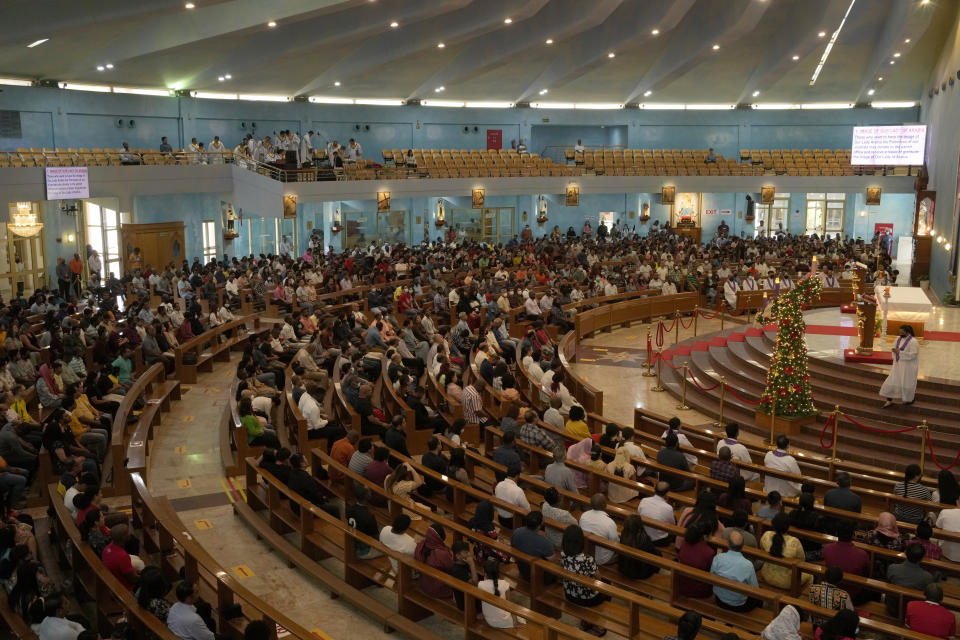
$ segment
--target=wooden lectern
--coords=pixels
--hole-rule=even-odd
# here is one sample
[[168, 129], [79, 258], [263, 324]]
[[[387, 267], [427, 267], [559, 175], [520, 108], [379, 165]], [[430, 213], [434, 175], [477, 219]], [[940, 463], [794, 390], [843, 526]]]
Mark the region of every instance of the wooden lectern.
[[874, 343], [877, 301], [867, 293], [866, 266], [857, 262], [853, 274], [854, 303], [856, 307], [859, 344], [856, 350], [857, 355], [872, 355]]

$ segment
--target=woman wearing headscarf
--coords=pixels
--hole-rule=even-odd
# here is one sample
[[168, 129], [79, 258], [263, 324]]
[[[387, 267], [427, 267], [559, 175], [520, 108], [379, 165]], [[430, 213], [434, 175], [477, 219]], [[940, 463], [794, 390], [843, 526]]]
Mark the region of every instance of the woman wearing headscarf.
[[[902, 551], [904, 547], [904, 541], [899, 531], [895, 516], [889, 512], [882, 512], [878, 517], [877, 524], [875, 528], [867, 533], [865, 540], [867, 544], [895, 551]], [[875, 554], [872, 577], [881, 580], [885, 579], [887, 568], [890, 562]]]
[[[616, 449], [614, 459], [606, 465], [606, 471], [611, 474], [632, 481], [636, 478], [636, 471], [632, 464], [629, 449], [622, 446]], [[615, 482], [609, 482], [607, 492], [609, 501], [613, 503], [624, 503], [630, 501], [638, 495], [638, 491], [635, 487]]]
[[62, 386], [58, 386], [55, 379], [55, 372], [48, 364], [44, 363], [40, 367], [38, 372], [39, 374], [36, 385], [37, 395], [41, 405], [45, 408], [56, 408], [60, 406], [64, 395]]
[[799, 612], [791, 605], [787, 605], [780, 612], [777, 617], [772, 620], [762, 632], [761, 637], [764, 640], [803, 640], [799, 631], [801, 622], [801, 618]]
[[[445, 545], [445, 529], [438, 523], [434, 523], [426, 530], [424, 539], [419, 542], [414, 553], [414, 558], [445, 574], [453, 567], [454, 559], [451, 549]], [[418, 580], [419, 587], [428, 596], [442, 600], [453, 600], [453, 591], [448, 584], [425, 573], [421, 573]]]
[[[499, 530], [494, 521], [494, 508], [489, 500], [483, 500], [477, 504], [473, 517], [469, 520], [468, 525], [475, 533], [492, 540], [497, 540], [499, 536]], [[509, 556], [495, 550], [486, 544], [478, 541], [474, 545], [474, 557], [477, 565], [483, 566], [488, 559], [493, 559], [500, 563], [508, 563], [510, 560]]]
[[[567, 451], [566, 458], [571, 461], [585, 465], [589, 464], [594, 443], [592, 438], [585, 438], [570, 447]], [[578, 488], [584, 488], [589, 486], [589, 480], [585, 472], [575, 469], [574, 472], [574, 477]]]

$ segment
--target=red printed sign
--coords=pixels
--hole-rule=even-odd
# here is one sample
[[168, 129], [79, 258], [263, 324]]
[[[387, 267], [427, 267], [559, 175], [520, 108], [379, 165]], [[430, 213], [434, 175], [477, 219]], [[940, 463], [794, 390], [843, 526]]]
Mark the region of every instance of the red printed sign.
[[487, 149], [493, 149], [498, 150], [502, 148], [502, 130], [486, 130], [487, 140]]
[[875, 234], [879, 233], [885, 235], [893, 235], [894, 227], [894, 223], [875, 223]]

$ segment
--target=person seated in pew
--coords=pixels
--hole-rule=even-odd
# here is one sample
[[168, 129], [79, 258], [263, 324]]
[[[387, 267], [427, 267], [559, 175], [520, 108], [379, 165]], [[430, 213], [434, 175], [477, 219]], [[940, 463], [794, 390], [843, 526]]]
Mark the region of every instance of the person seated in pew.
[[505, 467], [509, 467], [512, 465], [522, 466], [522, 461], [515, 444], [516, 437], [514, 432], [510, 431], [503, 434], [500, 446], [493, 451], [492, 457], [493, 461]]
[[45, 419], [42, 441], [43, 446], [50, 456], [54, 473], [56, 477], [72, 468], [75, 458], [80, 460], [83, 470], [92, 473], [99, 479], [100, 473], [96, 457], [91, 451], [77, 441], [69, 426], [70, 416], [67, 411], [61, 408], [57, 408]]
[[[767, 453], [764, 459], [764, 466], [770, 469], [781, 471], [800, 476], [801, 471], [795, 458], [788, 453], [790, 441], [787, 436], [780, 434], [776, 440], [777, 449]], [[800, 483], [795, 482], [766, 474], [764, 481], [764, 492], [778, 491], [783, 497], [797, 497], [800, 493]]]
[[[636, 471], [630, 459], [630, 451], [625, 447], [622, 446], [617, 449], [613, 460], [606, 465], [606, 472], [628, 480], [634, 480], [636, 477]], [[607, 488], [607, 496], [611, 503], [625, 503], [634, 499], [638, 494], [638, 490], [633, 487], [624, 485], [614, 482], [609, 482]]]
[[[355, 501], [345, 512], [345, 517], [348, 525], [367, 536], [374, 539], [379, 539], [380, 528], [375, 517], [367, 505], [370, 497], [370, 489], [364, 485], [357, 483], [353, 489]], [[361, 559], [370, 559], [382, 556], [381, 552], [358, 540], [355, 544], [356, 555]]]
[[[759, 587], [753, 563], [742, 555], [742, 550], [744, 543], [743, 537], [739, 533], [735, 532], [730, 535], [728, 550], [715, 556], [712, 561], [710, 569], [711, 574], [755, 587]], [[713, 590], [716, 602], [721, 608], [741, 613], [746, 613], [763, 605], [762, 601], [733, 590], [714, 585]]]
[[111, 440], [111, 434], [109, 421], [105, 426], [99, 419], [99, 413], [95, 418], [84, 408], [79, 408], [73, 395], [66, 395], [61, 406], [68, 414], [70, 429], [79, 443], [91, 451], [99, 462], [103, 462]]
[[[477, 504], [473, 515], [466, 525], [475, 533], [491, 540], [497, 540], [500, 535], [500, 531], [493, 519], [495, 512], [490, 500], [482, 500]], [[474, 555], [476, 563], [482, 566], [487, 560], [492, 558], [502, 563], [509, 563], [510, 556], [497, 551], [481, 541], [475, 541], [474, 546]]]
[[739, 469], [731, 462], [732, 455], [730, 448], [726, 446], [722, 446], [719, 450], [717, 459], [711, 462], [710, 469], [710, 478], [716, 480], [729, 483], [732, 478], [741, 477]]
[[404, 399], [407, 405], [414, 411], [416, 428], [419, 430], [431, 430], [435, 433], [442, 433], [447, 424], [445, 419], [432, 407], [427, 404], [425, 391], [422, 386], [417, 385], [412, 388]]
[[245, 428], [248, 446], [267, 446], [275, 449], [281, 446], [280, 442], [275, 429], [265, 419], [254, 414], [251, 400], [248, 396], [240, 399], [238, 411], [242, 426]]
[[692, 611], [687, 611], [679, 618], [677, 626], [678, 630], [676, 635], [666, 636], [662, 640], [696, 640], [702, 624], [702, 618], [700, 614]]
[[859, 614], [848, 609], [841, 609], [829, 620], [821, 627], [817, 629], [814, 636], [815, 640], [856, 640], [859, 628]]
[[[322, 492], [318, 479], [309, 473], [305, 468], [305, 461], [302, 454], [298, 453], [291, 456], [289, 462], [290, 470], [287, 484], [288, 488], [332, 516], [339, 519], [341, 515], [339, 500], [330, 499]], [[300, 508], [295, 504], [291, 503], [291, 509], [298, 514]], [[324, 471], [321, 476], [327, 476]]]
[[[591, 509], [585, 511], [581, 514], [579, 525], [584, 532], [590, 533], [614, 542], [619, 541], [619, 533], [615, 522], [606, 511], [607, 499], [603, 493], [596, 493], [591, 498]], [[595, 545], [595, 558], [598, 565], [604, 565], [612, 563], [616, 558], [616, 553], [607, 547]]]
[[140, 572], [135, 568], [130, 553], [126, 550], [126, 545], [130, 537], [128, 525], [120, 523], [113, 526], [110, 530], [111, 541], [104, 549], [101, 556], [104, 567], [109, 571], [129, 590], [133, 591], [140, 577]]
[[[691, 449], [695, 448], [685, 434], [681, 432], [682, 424], [679, 418], [675, 416], [669, 420], [666, 430], [661, 434], [661, 438], [666, 438], [671, 432], [678, 438], [678, 445]], [[684, 454], [690, 468], [697, 465], [698, 461], [696, 456], [689, 453]]]
[[[813, 604], [826, 609], [836, 611], [843, 609], [855, 610], [854, 603], [848, 592], [839, 586], [843, 580], [843, 572], [838, 566], [828, 566], [818, 583], [811, 586], [808, 592], [808, 599]], [[825, 617], [813, 615], [810, 620], [815, 629], [819, 629], [828, 621]]]
[[924, 589], [925, 601], [916, 600], [907, 604], [905, 619], [905, 626], [913, 631], [944, 639], [956, 636], [956, 622], [955, 613], [943, 606], [943, 590], [938, 584], [930, 584]]
[[[517, 483], [523, 467], [517, 462], [507, 467], [506, 477], [499, 481], [494, 488], [494, 495], [500, 500], [513, 505], [521, 510], [526, 511], [530, 509], [530, 505], [528, 501], [524, 490]], [[498, 507], [496, 509], [501, 524], [513, 529], [514, 517], [511, 511]]]
[[[777, 558], [781, 558], [804, 561], [805, 557], [802, 545], [799, 539], [787, 533], [790, 527], [789, 515], [781, 512], [774, 517], [772, 521], [773, 528], [765, 532], [760, 540], [760, 548]], [[792, 572], [791, 567], [767, 561], [761, 568], [760, 573], [767, 585], [781, 589], [792, 589]], [[800, 580], [801, 589], [813, 582], [813, 576], [808, 573], [801, 573]]]
[[[400, 514], [394, 518], [392, 524], [384, 527], [380, 530], [379, 540], [383, 545], [392, 550], [407, 555], [414, 556], [417, 549], [417, 543], [412, 536], [407, 533], [411, 524], [411, 518], [406, 514]], [[394, 574], [398, 571], [398, 561], [391, 557], [389, 560]]]
[[289, 460], [291, 453], [288, 448], [284, 447], [279, 449], [265, 448], [261, 454], [257, 461], [257, 466], [275, 477], [284, 484], [288, 484], [290, 471]]
[[[443, 573], [449, 573], [453, 566], [453, 554], [450, 548], [446, 546], [445, 539], [446, 534], [443, 526], [438, 523], [433, 523], [427, 529], [424, 537], [417, 545], [412, 557]], [[426, 573], [420, 573], [418, 580], [418, 586], [425, 595], [438, 600], [453, 600], [453, 590], [447, 583]]]
[[[669, 432], [665, 439], [665, 443], [658, 453], [657, 458], [657, 462], [662, 465], [682, 471], [689, 471], [688, 461], [684, 454], [679, 451], [679, 441], [675, 432]], [[694, 484], [692, 479], [661, 472], [661, 479], [665, 480], [669, 482], [671, 491], [683, 492], [693, 488]]]
[[[373, 459], [366, 467], [362, 476], [377, 486], [383, 487], [387, 478], [392, 474], [393, 470], [389, 463], [390, 451], [386, 446], [375, 446], [373, 449]], [[371, 503], [378, 507], [382, 507], [386, 505], [386, 500], [378, 494], [374, 493], [371, 498]]]
[[[334, 442], [330, 450], [330, 455], [333, 461], [345, 467], [348, 466], [352, 457], [356, 451], [356, 446], [360, 438], [360, 433], [353, 430], [349, 430], [344, 437], [339, 439]], [[345, 476], [342, 472], [332, 467], [328, 471], [331, 482], [342, 482]]]
[[[646, 532], [640, 515], [632, 514], [625, 520], [620, 536], [620, 543], [625, 546], [657, 556], [661, 555]], [[646, 579], [658, 573], [659, 569], [654, 565], [649, 564], [628, 554], [620, 553], [617, 557], [617, 565], [620, 572], [625, 578], [636, 580]]]
[[62, 381], [58, 383], [63, 364], [61, 360], [57, 360], [51, 365], [44, 364], [40, 366], [39, 375], [36, 380], [36, 392], [39, 403], [44, 409], [54, 409], [60, 407], [64, 397], [64, 389]]
[[[864, 542], [872, 546], [899, 552], [904, 550], [904, 539], [899, 530], [895, 517], [889, 512], [881, 512], [878, 517], [876, 525], [873, 529], [867, 532], [863, 538]], [[888, 560], [879, 556], [875, 556], [871, 576], [877, 579], [885, 579]]]
[[[509, 592], [515, 586], [513, 582], [499, 577], [500, 563], [495, 559], [491, 558], [483, 564], [485, 577], [477, 583], [477, 587], [481, 590], [510, 601]], [[515, 615], [490, 603], [483, 601], [480, 606], [484, 620], [490, 627], [498, 629], [512, 629], [525, 623]]]
[[[423, 453], [420, 464], [442, 476], [448, 475], [448, 460], [442, 453], [443, 448], [440, 439], [434, 435], [427, 441], [427, 452]], [[420, 487], [419, 492], [422, 496], [428, 498], [445, 490], [446, 484], [443, 480], [434, 478], [426, 475], [424, 484]]]
[[[361, 419], [361, 434], [365, 436], [376, 436], [385, 437], [385, 431], [390, 425], [387, 415], [380, 409], [373, 406], [371, 400], [373, 389], [373, 385], [369, 383], [365, 383], [360, 386], [359, 391], [359, 396], [354, 407]], [[402, 415], [397, 417], [402, 420]], [[388, 444], [392, 449], [392, 445]]]
[[[752, 513], [752, 506], [753, 502], [750, 497], [746, 494], [746, 484], [742, 476], [736, 475], [728, 481], [728, 487], [717, 499], [717, 505], [722, 508], [732, 511], [743, 511], [747, 513]], [[724, 523], [729, 522], [725, 518]]]
[[[463, 540], [455, 541], [451, 546], [451, 551], [454, 557], [453, 565], [450, 570], [449, 574], [462, 581], [470, 584], [476, 586], [479, 580], [479, 576], [476, 568], [476, 564], [469, 543]], [[464, 608], [464, 596], [462, 591], [454, 589], [454, 596], [458, 609], [462, 611]]]
[[363, 476], [367, 467], [373, 460], [371, 455], [373, 447], [373, 443], [371, 438], [362, 438], [357, 443], [356, 450], [352, 455], [348, 463], [349, 470], [359, 475]]
[[[564, 531], [561, 544], [561, 566], [566, 570], [580, 575], [587, 578], [595, 578], [598, 570], [594, 557], [585, 553], [585, 538], [584, 533], [580, 526], [574, 524], [567, 527]], [[588, 586], [572, 580], [564, 579], [562, 583], [566, 600], [578, 606], [589, 607], [595, 607], [608, 601], [610, 597]], [[598, 637], [604, 636], [608, 631], [604, 628], [581, 620], [579, 628]]]

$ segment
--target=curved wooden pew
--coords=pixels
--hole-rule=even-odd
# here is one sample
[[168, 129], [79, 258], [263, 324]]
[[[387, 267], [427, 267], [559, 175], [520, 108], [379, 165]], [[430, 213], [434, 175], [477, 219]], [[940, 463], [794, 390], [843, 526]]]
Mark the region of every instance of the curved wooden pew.
[[[314, 635], [309, 630], [296, 623], [276, 608], [266, 603], [236, 580], [191, 536], [166, 497], [151, 496], [140, 473], [131, 473], [133, 526], [144, 531], [144, 549], [160, 558], [160, 567], [171, 582], [179, 579], [181, 569], [185, 578], [193, 582], [204, 600], [213, 604], [218, 630], [222, 633], [238, 637], [248, 622], [263, 619], [271, 629], [282, 629], [297, 638], [308, 639]], [[232, 605], [241, 605], [242, 617], [228, 619], [225, 614]]]

